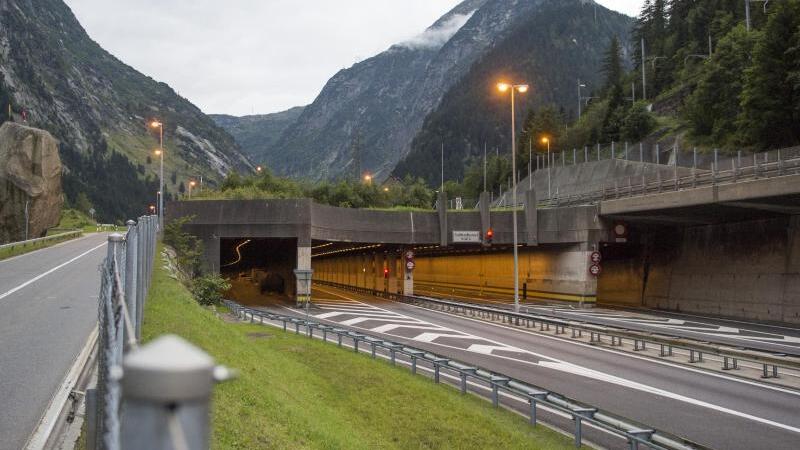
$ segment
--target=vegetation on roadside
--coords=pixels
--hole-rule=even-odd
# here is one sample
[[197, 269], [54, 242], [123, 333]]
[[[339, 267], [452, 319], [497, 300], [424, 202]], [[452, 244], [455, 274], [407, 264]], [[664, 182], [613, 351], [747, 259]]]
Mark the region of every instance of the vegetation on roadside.
[[148, 341], [165, 333], [177, 334], [212, 355], [218, 363], [239, 370], [238, 379], [215, 386], [212, 409], [212, 449], [253, 449], [284, 448], [307, 449], [339, 448], [356, 449], [440, 449], [563, 449], [572, 448], [572, 440], [544, 427], [531, 428], [525, 419], [506, 410], [492, 408], [490, 403], [470, 395], [462, 397], [456, 390], [410, 374], [408, 370], [339, 349], [334, 346], [262, 325], [235, 323], [223, 320], [212, 309], [201, 307], [184, 286], [172, 278], [162, 264], [155, 264], [153, 282], [144, 317], [143, 340]]
[[0, 248], [0, 260], [2, 260], [52, 246], [75, 238], [81, 235], [76, 236], [66, 236], [52, 239], [45, 241], [40, 241], [23, 245], [17, 245], [5, 248]]
[[187, 216], [172, 221], [166, 224], [163, 236], [163, 242], [171, 247], [175, 250], [177, 257], [177, 262], [181, 270], [191, 279], [197, 276], [200, 272], [202, 257], [204, 250], [203, 244], [201, 240], [188, 232], [184, 231], [183, 227], [192, 220], [194, 216]]
[[408, 177], [402, 180], [392, 179], [380, 184], [371, 180], [355, 180], [324, 181], [317, 183], [304, 182], [276, 176], [266, 167], [260, 173], [248, 176], [233, 172], [226, 177], [218, 189], [207, 189], [201, 192], [193, 192], [191, 200], [217, 200], [221, 199], [246, 200], [285, 198], [310, 198], [319, 203], [334, 206], [352, 208], [389, 208], [401, 207], [431, 209], [434, 199], [434, 192], [420, 179]]

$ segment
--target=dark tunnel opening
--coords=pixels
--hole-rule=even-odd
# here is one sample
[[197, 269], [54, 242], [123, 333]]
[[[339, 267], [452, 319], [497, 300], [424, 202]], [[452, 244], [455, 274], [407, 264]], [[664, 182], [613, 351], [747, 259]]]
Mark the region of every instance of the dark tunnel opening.
[[232, 288], [227, 294], [231, 299], [247, 304], [261, 304], [265, 302], [277, 300], [286, 300], [294, 296], [295, 282], [293, 270], [296, 266], [297, 250], [296, 239], [260, 238], [222, 238], [220, 242], [220, 274], [231, 282]]

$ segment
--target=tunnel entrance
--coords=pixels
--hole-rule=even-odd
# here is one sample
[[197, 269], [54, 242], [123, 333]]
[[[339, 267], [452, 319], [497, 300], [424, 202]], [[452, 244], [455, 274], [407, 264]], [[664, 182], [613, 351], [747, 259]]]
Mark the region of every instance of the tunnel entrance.
[[260, 305], [286, 301], [293, 297], [296, 285], [293, 271], [297, 262], [297, 240], [293, 238], [289, 239], [269, 238], [222, 238], [220, 242], [220, 274], [231, 282], [232, 288], [227, 294], [230, 299], [249, 305]]

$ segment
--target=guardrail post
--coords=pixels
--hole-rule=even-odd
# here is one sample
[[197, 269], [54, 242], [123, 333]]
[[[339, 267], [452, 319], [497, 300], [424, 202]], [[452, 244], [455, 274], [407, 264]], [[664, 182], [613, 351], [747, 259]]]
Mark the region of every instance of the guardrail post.
[[580, 448], [582, 444], [582, 426], [581, 422], [583, 418], [591, 418], [597, 411], [597, 409], [591, 408], [578, 408], [573, 410], [573, 417], [575, 421], [575, 432], [574, 436], [575, 440], [575, 447]]
[[209, 355], [180, 338], [175, 336], [163, 336], [126, 356], [123, 365], [122, 389], [121, 446], [123, 450], [134, 449], [171, 450], [175, 448], [205, 450], [209, 448], [210, 429], [209, 424], [209, 407], [214, 381], [214, 362]]
[[530, 410], [530, 423], [533, 427], [537, 425], [537, 402], [541, 400], [546, 400], [548, 393], [543, 391], [534, 391], [528, 393], [529, 398]]
[[97, 389], [87, 389], [85, 395], [85, 404], [86, 436], [86, 446], [87, 450], [97, 450], [98, 434], [98, 412]]

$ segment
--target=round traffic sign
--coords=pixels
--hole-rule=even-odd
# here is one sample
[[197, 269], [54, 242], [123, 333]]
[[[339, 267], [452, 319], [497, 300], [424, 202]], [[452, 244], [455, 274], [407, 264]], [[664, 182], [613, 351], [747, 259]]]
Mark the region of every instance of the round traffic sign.
[[591, 265], [589, 270], [592, 275], [595, 276], [599, 276], [602, 271], [601, 267], [599, 265], [595, 264]]
[[594, 251], [593, 253], [592, 251], [590, 258], [591, 262], [595, 264], [599, 264], [602, 260], [602, 256], [600, 252], [596, 251]]
[[414, 270], [415, 266], [415, 263], [412, 261], [408, 261], [406, 264], [406, 268], [409, 272], [410, 271]]
[[620, 222], [615, 224], [613, 229], [614, 233], [617, 237], [627, 237], [628, 231], [626, 224]]
[[413, 260], [414, 256], [414, 252], [410, 250], [407, 250], [404, 255], [406, 260], [410, 261]]

